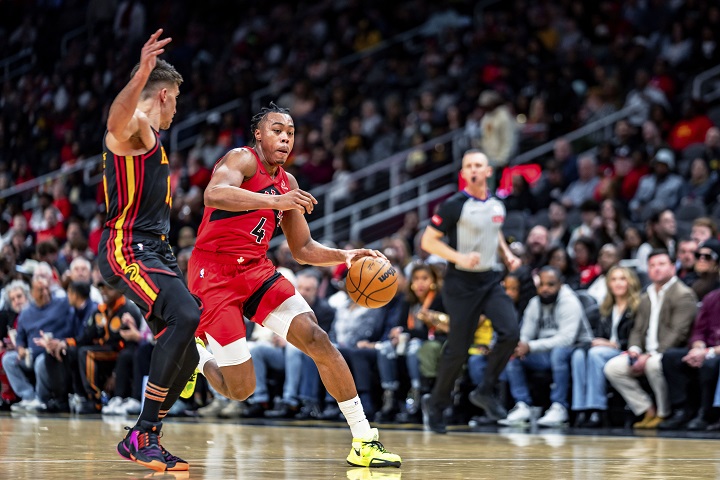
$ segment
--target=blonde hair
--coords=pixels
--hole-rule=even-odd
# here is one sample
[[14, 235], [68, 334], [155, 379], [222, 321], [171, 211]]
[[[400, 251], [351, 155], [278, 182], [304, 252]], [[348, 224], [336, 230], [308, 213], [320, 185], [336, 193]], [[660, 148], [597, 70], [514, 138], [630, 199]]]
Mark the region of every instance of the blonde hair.
[[616, 265], [610, 268], [605, 277], [607, 290], [607, 294], [599, 309], [602, 316], [605, 317], [610, 315], [615, 304], [616, 300], [610, 289], [610, 279], [613, 273], [617, 271], [621, 271], [625, 277], [628, 283], [627, 298], [627, 307], [633, 314], [637, 309], [640, 302], [641, 284], [635, 272], [628, 268]]

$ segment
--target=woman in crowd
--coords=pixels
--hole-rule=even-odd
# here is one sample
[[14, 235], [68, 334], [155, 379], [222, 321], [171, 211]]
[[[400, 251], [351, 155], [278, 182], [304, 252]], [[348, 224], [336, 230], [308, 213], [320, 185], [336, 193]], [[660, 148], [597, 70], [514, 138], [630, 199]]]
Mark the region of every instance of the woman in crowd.
[[603, 369], [608, 360], [618, 355], [628, 348], [628, 338], [634, 322], [634, 316], [640, 301], [641, 285], [635, 273], [626, 267], [613, 266], [606, 276], [608, 294], [600, 307], [601, 319], [594, 333], [595, 337], [588, 347], [574, 350], [571, 360], [573, 384], [572, 409], [579, 413], [576, 419], [576, 426], [592, 428], [604, 425], [604, 413], [607, 409], [606, 382]]

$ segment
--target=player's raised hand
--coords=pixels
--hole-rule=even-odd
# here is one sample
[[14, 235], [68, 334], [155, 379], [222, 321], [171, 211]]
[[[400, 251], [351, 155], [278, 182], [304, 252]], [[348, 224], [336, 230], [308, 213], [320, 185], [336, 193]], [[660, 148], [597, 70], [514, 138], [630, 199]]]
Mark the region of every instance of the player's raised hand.
[[300, 189], [294, 189], [280, 196], [279, 201], [278, 209], [283, 211], [292, 210], [297, 210], [303, 213], [312, 213], [314, 207], [318, 202], [311, 194]]
[[165, 52], [164, 47], [171, 42], [172, 38], [167, 38], [160, 40], [159, 38], [163, 31], [163, 29], [159, 29], [154, 33], [152, 34], [141, 50], [140, 69], [149, 74], [155, 67], [157, 62], [157, 57]]

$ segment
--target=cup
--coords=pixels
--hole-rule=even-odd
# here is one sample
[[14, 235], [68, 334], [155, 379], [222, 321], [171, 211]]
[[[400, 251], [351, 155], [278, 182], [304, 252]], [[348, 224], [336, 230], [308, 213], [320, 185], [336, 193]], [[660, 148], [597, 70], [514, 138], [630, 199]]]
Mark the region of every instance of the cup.
[[399, 357], [405, 355], [407, 347], [407, 344], [410, 338], [410, 334], [406, 332], [399, 334], [398, 339], [398, 343], [396, 347], [396, 353]]
[[54, 336], [52, 332], [43, 332], [43, 337], [46, 342], [51, 340], [55, 337]]
[[32, 350], [29, 348], [27, 348], [26, 354], [24, 359], [25, 363], [25, 367], [29, 370], [33, 370], [33, 359], [34, 361]]
[[12, 329], [8, 329], [8, 336], [10, 340], [13, 347], [16, 347], [16, 343], [17, 331], [18, 330], [10, 328]]

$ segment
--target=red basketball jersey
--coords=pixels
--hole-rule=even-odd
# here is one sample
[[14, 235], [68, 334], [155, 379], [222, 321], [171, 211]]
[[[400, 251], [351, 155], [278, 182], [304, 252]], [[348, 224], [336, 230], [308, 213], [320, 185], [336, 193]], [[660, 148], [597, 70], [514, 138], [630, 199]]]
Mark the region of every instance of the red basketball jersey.
[[[270, 239], [272, 238], [282, 219], [283, 212], [270, 209], [266, 209], [232, 212], [209, 207], [205, 207], [202, 221], [199, 229], [195, 247], [205, 251], [241, 257], [246, 260], [265, 257]], [[257, 170], [254, 176], [242, 183], [241, 188], [254, 192], [272, 195], [280, 195], [288, 192], [290, 188], [288, 177], [283, 168], [279, 166], [275, 179], [270, 176], [253, 148], [249, 147], [244, 147], [253, 154], [257, 163]]]

